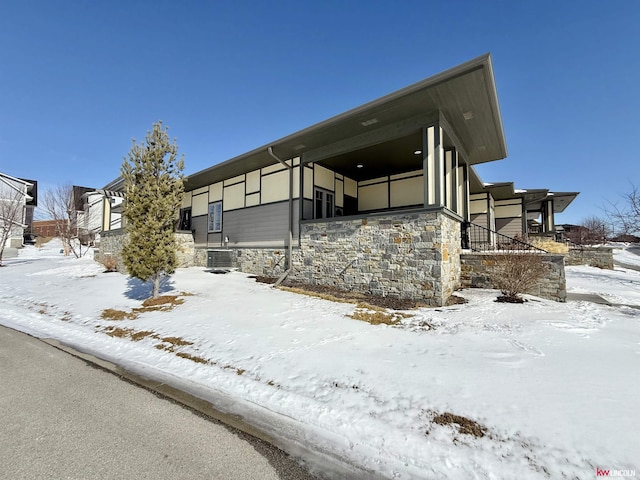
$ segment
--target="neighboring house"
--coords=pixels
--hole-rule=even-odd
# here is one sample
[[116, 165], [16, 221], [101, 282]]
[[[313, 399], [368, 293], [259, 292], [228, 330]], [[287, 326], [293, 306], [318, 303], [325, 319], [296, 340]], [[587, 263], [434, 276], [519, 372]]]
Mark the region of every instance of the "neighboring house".
[[124, 198], [124, 181], [122, 177], [118, 177], [102, 188], [94, 192], [102, 196], [102, 200], [100, 205], [94, 201], [94, 209], [101, 209], [100, 217], [102, 220], [101, 231], [106, 231], [119, 229], [123, 227], [122, 209]]
[[34, 219], [34, 211], [37, 206], [38, 194], [37, 185], [37, 181], [30, 179], [21, 179], [28, 183], [27, 191], [28, 195], [31, 199], [26, 201], [25, 212], [25, 233], [32, 233], [32, 227]]
[[34, 199], [30, 193], [35, 185], [25, 180], [13, 177], [4, 173], [0, 173], [0, 225], [3, 229], [8, 227], [8, 234], [4, 246], [18, 248], [23, 245], [23, 235], [28, 227], [27, 220], [27, 205], [31, 204]]
[[471, 234], [471, 238], [477, 241], [481, 240], [491, 244], [495, 243], [497, 236], [502, 235], [526, 241], [534, 236], [542, 236], [560, 239], [555, 224], [555, 214], [563, 212], [576, 197], [579, 192], [551, 192], [547, 189], [515, 189], [513, 183], [509, 182], [488, 184], [481, 181], [475, 169], [470, 168], [470, 221], [473, 225]]
[[[60, 236], [59, 226], [59, 222], [55, 220], [34, 220], [32, 226], [32, 233], [42, 237], [55, 237]], [[63, 227], [66, 228], [67, 221], [65, 219]]]
[[[73, 198], [77, 198], [78, 224], [82, 233], [92, 239], [99, 238], [101, 233], [122, 228], [122, 204], [124, 199], [123, 186], [123, 181], [120, 177], [100, 189], [91, 189], [87, 188], [82, 190], [80, 195]], [[74, 187], [74, 190], [81, 187]]]

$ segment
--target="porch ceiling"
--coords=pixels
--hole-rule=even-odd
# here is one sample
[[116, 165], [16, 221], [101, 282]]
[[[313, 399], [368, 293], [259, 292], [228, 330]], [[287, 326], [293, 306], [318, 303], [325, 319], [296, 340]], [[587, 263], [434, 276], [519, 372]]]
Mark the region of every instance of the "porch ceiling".
[[[331, 167], [342, 166], [340, 171], [356, 178], [374, 178], [383, 168], [386, 174], [411, 169], [417, 164], [415, 150], [422, 149], [421, 127], [426, 125], [429, 118], [436, 118], [440, 111], [457, 139], [459, 148], [466, 152], [466, 160], [470, 165], [505, 158], [507, 151], [497, 97], [490, 54], [486, 54], [458, 66], [266, 145], [187, 177], [186, 189], [191, 190], [274, 163], [274, 159], [266, 152], [269, 145], [280, 158], [286, 159], [301, 156], [304, 161], [310, 159]], [[367, 165], [369, 170], [356, 168], [359, 163]]]

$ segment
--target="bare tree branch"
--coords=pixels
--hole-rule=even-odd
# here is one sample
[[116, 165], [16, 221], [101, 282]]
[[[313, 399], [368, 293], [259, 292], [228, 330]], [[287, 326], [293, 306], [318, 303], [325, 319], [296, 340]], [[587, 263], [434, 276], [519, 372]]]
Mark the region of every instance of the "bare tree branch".
[[68, 185], [59, 185], [48, 190], [42, 195], [39, 206], [43, 209], [48, 219], [53, 220], [55, 224], [56, 232], [62, 241], [66, 256], [71, 252], [77, 259], [83, 255], [82, 246], [78, 239], [78, 216], [75, 208], [73, 190], [73, 186]]
[[0, 186], [0, 266], [2, 266], [2, 260], [6, 244], [11, 237], [17, 234], [21, 234], [21, 230], [27, 226], [23, 224], [24, 218], [25, 200], [24, 202], [25, 193], [9, 185], [12, 188], [9, 188], [3, 182]]
[[621, 194], [621, 200], [614, 202], [608, 202], [604, 209], [609, 218], [614, 225], [616, 230], [615, 234], [623, 234], [630, 235], [640, 233], [640, 192], [638, 188], [635, 184], [631, 184], [631, 190], [627, 193]]

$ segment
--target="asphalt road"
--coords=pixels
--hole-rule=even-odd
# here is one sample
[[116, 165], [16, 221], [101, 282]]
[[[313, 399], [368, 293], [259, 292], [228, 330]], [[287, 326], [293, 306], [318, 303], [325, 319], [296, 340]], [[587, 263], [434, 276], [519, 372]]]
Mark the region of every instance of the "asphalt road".
[[0, 479], [155, 479], [294, 480], [313, 479], [283, 452], [259, 440], [234, 430], [129, 382], [27, 335], [0, 326]]

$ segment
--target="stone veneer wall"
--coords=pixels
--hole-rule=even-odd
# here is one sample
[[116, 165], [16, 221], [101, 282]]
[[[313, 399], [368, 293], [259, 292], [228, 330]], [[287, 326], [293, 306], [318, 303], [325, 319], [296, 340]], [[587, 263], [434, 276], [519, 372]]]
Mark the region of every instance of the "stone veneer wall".
[[[495, 253], [491, 252], [484, 253], [463, 253], [460, 255], [461, 265], [461, 286], [464, 288], [495, 288], [491, 280], [492, 269], [495, 264]], [[561, 302], [566, 302], [566, 282], [564, 266], [564, 255], [560, 254], [534, 254], [541, 256], [548, 268], [546, 276], [535, 286], [526, 293]], [[519, 253], [523, 255], [534, 255], [531, 253]]]
[[[118, 229], [101, 233], [99, 247], [95, 252], [94, 259], [99, 262], [103, 262], [104, 258], [108, 256], [115, 258], [118, 263], [118, 271], [122, 273], [127, 273], [121, 257], [122, 249], [127, 237], [127, 235], [124, 229]], [[198, 264], [197, 261], [202, 261], [198, 258], [203, 255], [195, 249], [193, 237], [190, 232], [176, 232], [175, 235], [178, 248], [177, 253], [178, 267], [190, 267]], [[204, 251], [204, 263], [206, 266], [206, 251]]]
[[[278, 277], [285, 271], [286, 263], [287, 249], [269, 249], [244, 248], [235, 250], [235, 261], [234, 265], [242, 272], [271, 277]], [[294, 252], [294, 257], [298, 253], [296, 248]]]
[[566, 265], [587, 265], [605, 269], [614, 269], [613, 252], [613, 248], [609, 247], [584, 247], [582, 248], [571, 248], [565, 258]]
[[348, 290], [378, 295], [412, 299], [438, 306], [443, 305], [460, 283], [460, 221], [438, 209], [406, 212], [389, 212], [353, 218], [336, 218], [302, 222], [300, 230], [300, 248], [294, 251], [290, 278], [304, 283], [329, 285]]

